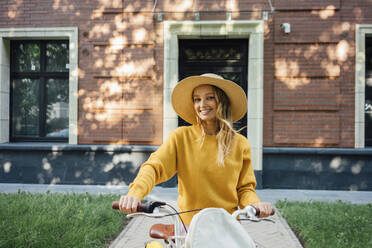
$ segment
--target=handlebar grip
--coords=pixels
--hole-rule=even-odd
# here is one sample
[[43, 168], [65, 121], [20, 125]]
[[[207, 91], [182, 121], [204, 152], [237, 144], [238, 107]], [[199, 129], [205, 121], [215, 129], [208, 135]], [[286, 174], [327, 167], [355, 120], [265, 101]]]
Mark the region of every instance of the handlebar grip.
[[260, 214], [260, 210], [259, 209], [254, 207], [256, 211], [255, 217], [256, 216], [257, 218]]
[[[260, 210], [259, 209], [254, 207], [256, 211], [256, 216], [257, 218], [260, 214]], [[275, 210], [276, 209], [272, 208], [272, 213], [271, 211], [270, 216], [274, 215], [275, 214]]]
[[112, 201], [112, 209], [117, 210], [119, 210], [119, 202], [118, 201], [114, 201], [113, 203]]
[[[113, 202], [112, 203], [112, 209], [117, 210], [121, 209], [119, 207], [119, 201], [115, 201]], [[143, 207], [142, 205], [138, 205], [137, 210], [137, 212], [145, 212], [143, 211]]]
[[[137, 207], [137, 212], [153, 213], [154, 208], [164, 205], [166, 205], [166, 203], [165, 202], [155, 201], [150, 201], [143, 204], [139, 204]], [[119, 203], [118, 201], [114, 201], [113, 203], [112, 201], [112, 209], [119, 210]]]

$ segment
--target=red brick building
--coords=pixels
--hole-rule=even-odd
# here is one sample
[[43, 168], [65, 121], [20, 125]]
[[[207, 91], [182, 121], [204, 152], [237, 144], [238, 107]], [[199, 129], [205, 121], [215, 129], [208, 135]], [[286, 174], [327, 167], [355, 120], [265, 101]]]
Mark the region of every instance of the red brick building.
[[[32, 160], [45, 169], [45, 164], [59, 164], [49, 156], [54, 152], [63, 155], [79, 151], [86, 156], [98, 156], [99, 150], [107, 157], [94, 165], [106, 174], [119, 167], [124, 170], [129, 161], [135, 170], [144, 160], [180, 122], [170, 105], [170, 93], [179, 79], [204, 72], [214, 72], [236, 81], [246, 90], [248, 99], [248, 114], [238, 125], [247, 127], [246, 134], [252, 145], [253, 163], [261, 186], [268, 187], [282, 187], [371, 189], [372, 185], [367, 179], [372, 172], [369, 158], [372, 154], [368, 148], [372, 143], [371, 120], [369, 107], [372, 100], [370, 89], [372, 50], [372, 2], [368, 0], [353, 1], [331, 0], [325, 1], [239, 0], [195, 0], [191, 1], [163, 0], [148, 1], [106, 0], [79, 1], [73, 0], [2, 0], [0, 7], [0, 98], [1, 102], [0, 161], [3, 167], [2, 182], [13, 182], [66, 183], [128, 183], [125, 177], [108, 176], [101, 180], [88, 180], [75, 175], [77, 170], [84, 171], [91, 166], [88, 161], [83, 169], [61, 169], [62, 173], [74, 175], [75, 179], [45, 174], [41, 168], [39, 173], [44, 179], [40, 181], [36, 174], [26, 180], [22, 175], [27, 174], [21, 162], [14, 162], [9, 154], [18, 149], [28, 152], [40, 149], [46, 153]], [[87, 174], [88, 179], [95, 177]]]

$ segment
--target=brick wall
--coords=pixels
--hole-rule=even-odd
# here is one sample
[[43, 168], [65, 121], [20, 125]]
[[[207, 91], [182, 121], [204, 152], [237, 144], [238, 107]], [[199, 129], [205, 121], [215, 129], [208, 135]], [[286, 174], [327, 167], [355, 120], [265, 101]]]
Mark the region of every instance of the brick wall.
[[[355, 8], [349, 5], [348, 1], [296, 1], [296, 5], [289, 3], [292, 1], [274, 1], [275, 8], [279, 11], [273, 15], [274, 67], [274, 84], [272, 93], [273, 103], [272, 108], [267, 110], [265, 117], [272, 118], [273, 125], [272, 136], [266, 134], [264, 144], [271, 146], [305, 146], [354, 147], [354, 66], [355, 34], [356, 13], [350, 20], [345, 20], [345, 15], [350, 15], [351, 8], [355, 13]], [[280, 23], [291, 23], [291, 33], [285, 34], [280, 27]]]
[[159, 48], [155, 40], [155, 30], [152, 13], [153, 1], [135, 1], [109, 0], [80, 1], [64, 0], [59, 1], [27, 0], [13, 0], [1, 5], [0, 27], [44, 27], [77, 26], [79, 30], [79, 100], [78, 115], [79, 131], [78, 144], [160, 144], [162, 140], [162, 78], [156, 70], [155, 60], [156, 52]]
[[[232, 12], [232, 19], [237, 20], [262, 19], [262, 11], [270, 11], [269, 1], [263, 0], [203, 0], [193, 1], [171, 0], [158, 0], [154, 9], [154, 0], [131, 1], [127, 0], [10, 0], [0, 2], [0, 28], [19, 27], [44, 27], [79, 26], [79, 144], [148, 144], [157, 145], [162, 142], [163, 78], [163, 23], [157, 20], [156, 12], [164, 12], [163, 20], [194, 20], [193, 10], [200, 12], [200, 20], [226, 20], [226, 11]], [[354, 93], [355, 23], [372, 23], [372, 2], [367, 0], [349, 1], [334, 0], [298, 1], [271, 0], [277, 12], [271, 13], [265, 23], [264, 68], [264, 146], [307, 146], [354, 147]], [[280, 23], [291, 23], [291, 33], [285, 34], [280, 27]]]

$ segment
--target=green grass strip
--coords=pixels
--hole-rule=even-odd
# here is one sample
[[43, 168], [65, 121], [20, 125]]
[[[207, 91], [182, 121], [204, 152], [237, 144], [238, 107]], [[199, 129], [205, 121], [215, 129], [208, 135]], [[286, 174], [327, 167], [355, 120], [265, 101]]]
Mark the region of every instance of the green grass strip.
[[65, 194], [53, 194], [49, 193], [43, 194], [32, 194], [23, 192], [19, 192], [15, 194], [0, 194], [0, 247], [51, 247], [106, 247], [114, 237], [120, 233], [126, 220], [124, 214], [111, 209], [111, 204], [113, 200], [118, 200], [120, 196], [116, 195]]
[[296, 202], [280, 201], [275, 204], [290, 226], [300, 239], [306, 248], [363, 248], [372, 247], [372, 204], [362, 205], [355, 205], [339, 201], [334, 203], [318, 202]]

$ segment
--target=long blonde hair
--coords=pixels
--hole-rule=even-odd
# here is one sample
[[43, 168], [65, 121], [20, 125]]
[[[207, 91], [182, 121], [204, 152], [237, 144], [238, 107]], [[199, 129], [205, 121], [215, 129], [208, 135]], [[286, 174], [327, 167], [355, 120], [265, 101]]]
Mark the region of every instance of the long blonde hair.
[[[233, 128], [232, 115], [231, 111], [229, 98], [227, 96], [224, 91], [217, 87], [212, 85], [217, 103], [216, 118], [218, 129], [217, 135], [216, 135], [218, 147], [217, 156], [217, 164], [220, 166], [224, 166], [224, 160], [228, 155], [230, 151], [234, 136], [236, 132]], [[196, 115], [197, 121], [200, 126], [202, 130], [202, 144], [204, 140], [205, 132], [203, 126], [200, 119], [198, 115]]]

